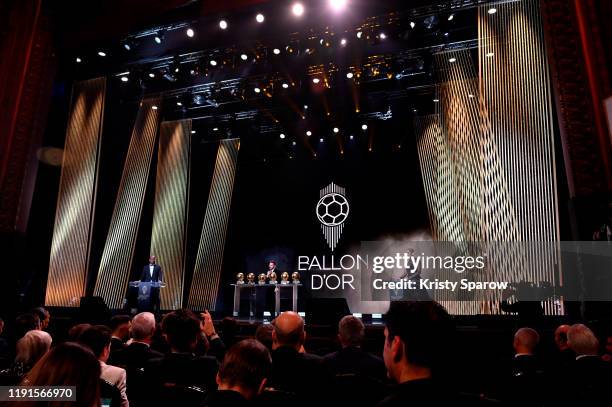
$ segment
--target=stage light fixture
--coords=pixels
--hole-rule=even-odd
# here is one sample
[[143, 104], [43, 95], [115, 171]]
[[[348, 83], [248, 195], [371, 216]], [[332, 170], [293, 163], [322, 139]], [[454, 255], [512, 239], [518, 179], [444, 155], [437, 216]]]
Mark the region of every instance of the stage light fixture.
[[147, 75], [151, 78], [155, 78], [155, 74], [152, 72], [151, 72]]
[[364, 131], [368, 129], [368, 125], [366, 124], [362, 124], [361, 129]]
[[256, 21], [259, 23], [263, 23], [265, 19], [264, 15], [260, 13], [259, 12], [256, 16]]
[[75, 63], [81, 63], [82, 61], [83, 60], [79, 57], [76, 57], [75, 61], [77, 62]]
[[363, 34], [362, 31], [358, 31], [356, 35], [357, 38], [360, 39], [361, 39]]
[[188, 28], [186, 31], [186, 35], [190, 38], [193, 38], [195, 34], [194, 30], [192, 28]]
[[436, 98], [434, 99], [433, 100], [434, 103], [438, 103], [439, 101], [440, 100]]
[[490, 57], [489, 58], [494, 56], [494, 53], [492, 52], [488, 52], [486, 55], [486, 57]]
[[335, 133], [339, 133], [339, 128], [335, 127], [333, 129], [334, 134]]
[[383, 32], [379, 34], [379, 38], [383, 40], [387, 38], [386, 34]]
[[161, 30], [160, 32], [157, 32], [154, 36], [154, 40], [157, 44], [161, 44], [163, 42], [164, 38], [164, 34]]
[[325, 139], [321, 138], [319, 140], [321, 143], [325, 141], [323, 140]]
[[346, 38], [342, 38], [340, 42], [341, 46], [345, 46], [347, 43], [347, 42]]
[[320, 81], [321, 80], [317, 77], [313, 78], [312, 80], [314, 84], [318, 84]]
[[452, 21], [454, 18], [454, 14], [450, 14], [448, 17], [448, 21]]
[[350, 135], [349, 138], [351, 140], [355, 139], [354, 138], [354, 135]]
[[286, 83], [283, 83], [282, 86], [285, 90], [286, 89], [290, 86]]
[[155, 105], [153, 105], [152, 108], [153, 110], [157, 110], [159, 108]]
[[241, 59], [244, 61], [246, 61], [248, 58], [247, 54], [241, 54]]
[[336, 12], [338, 12], [342, 10], [347, 6], [348, 0], [329, 0], [329, 5], [332, 10]]
[[213, 130], [214, 132], [215, 130], [215, 132], [219, 130], [218, 127], [214, 127]]
[[123, 46], [126, 51], [130, 51], [131, 49], [131, 44], [130, 46], [129, 42], [125, 41], [123, 44]]
[[410, 27], [413, 29], [415, 28], [416, 24], [415, 22], [411, 21], [410, 23]]
[[107, 54], [103, 51], [98, 51], [98, 56], [102, 57], [106, 57]]
[[217, 66], [217, 61], [213, 59], [214, 60], [210, 60], [210, 65], [213, 66]]
[[307, 132], [306, 130], [306, 134], [309, 138], [312, 134], [312, 133], [309, 129]]
[[183, 105], [182, 102], [178, 101], [177, 101], [176, 105], [180, 107], [181, 106]]
[[286, 137], [284, 133], [280, 133], [280, 136], [278, 136], [282, 139], [286, 139], [284, 138]]
[[300, 3], [295, 3], [292, 7], [292, 12], [294, 16], [299, 17], [303, 15], [304, 11], [304, 6]]
[[348, 72], [346, 75], [346, 78], [351, 79], [353, 78], [354, 74], [352, 72]]
[[258, 87], [255, 87], [254, 90], [255, 93], [260, 93], [261, 91], [262, 90]]
[[449, 62], [452, 63], [456, 62], [456, 58], [453, 57], [449, 59]]
[[228, 28], [228, 24], [226, 20], [220, 20], [219, 23], [219, 27], [223, 30], [227, 29]]
[[308, 105], [305, 105], [303, 106], [306, 111], [308, 109]]
[[487, 11], [489, 12], [487, 13], [491, 15], [496, 13], [497, 11], [497, 9], [495, 8], [491, 8]]
[[294, 146], [298, 145], [297, 144], [296, 141], [293, 141], [292, 144]]
[[128, 82], [129, 78], [126, 76], [122, 76], [121, 79], [122, 82]]
[[196, 134], [196, 132], [197, 131], [193, 130], [192, 129], [191, 134]]
[[279, 55], [281, 51], [280, 50], [279, 48], [274, 48], [273, 50], [273, 54], [275, 55]]

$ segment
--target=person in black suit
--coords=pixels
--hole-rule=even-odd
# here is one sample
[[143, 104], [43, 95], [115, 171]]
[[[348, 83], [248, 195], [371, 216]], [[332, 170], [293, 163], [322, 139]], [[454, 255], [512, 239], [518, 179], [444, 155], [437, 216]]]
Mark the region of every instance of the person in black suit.
[[513, 340], [513, 346], [515, 354], [510, 364], [510, 371], [506, 375], [506, 380], [502, 381], [508, 385], [504, 391], [503, 397], [509, 405], [539, 406], [543, 404], [545, 393], [545, 379], [543, 366], [541, 361], [536, 354], [536, 349], [539, 343], [540, 338], [538, 332], [531, 328], [523, 327], [516, 331]]
[[116, 315], [111, 318], [109, 327], [110, 327], [112, 332], [111, 341], [111, 359], [114, 353], [126, 347], [126, 343], [130, 337], [131, 317], [128, 315]]
[[150, 360], [163, 357], [163, 354], [154, 350], [150, 349], [150, 346], [156, 325], [155, 318], [153, 314], [149, 312], [143, 312], [136, 315], [132, 320], [130, 331], [132, 339], [131, 343], [123, 349], [117, 351], [112, 357], [112, 364], [132, 369], [137, 368], [144, 368]]
[[335, 375], [346, 374], [352, 374], [374, 378], [380, 381], [384, 381], [386, 377], [386, 371], [384, 363], [382, 359], [364, 351], [361, 347], [365, 336], [365, 327], [362, 321], [358, 318], [351, 315], [347, 315], [340, 320], [338, 328], [338, 339], [342, 348], [340, 351], [334, 352], [329, 354], [324, 357], [324, 363], [330, 372]]
[[267, 348], [255, 339], [247, 339], [237, 343], [228, 350], [219, 369], [217, 376], [218, 390], [210, 393], [203, 405], [204, 407], [245, 406], [258, 395], [262, 393], [271, 370], [271, 357]]
[[[142, 282], [163, 282], [163, 275], [162, 268], [156, 262], [156, 256], [152, 255], [149, 258], [149, 263], [143, 269], [140, 280]], [[152, 311], [156, 312], [159, 311], [160, 300], [158, 287], [153, 287], [150, 294]]]
[[273, 322], [274, 330], [272, 334], [272, 372], [269, 382], [269, 386], [276, 390], [295, 394], [307, 405], [314, 405], [318, 402], [317, 395], [326, 394], [326, 389], [330, 382], [331, 377], [325, 368], [321, 357], [303, 352], [303, 347], [306, 336], [304, 329], [304, 320], [295, 312], [288, 311], [280, 314]]
[[202, 334], [200, 321], [193, 312], [186, 310], [177, 310], [166, 315], [162, 321], [162, 332], [172, 351], [161, 358], [150, 360], [145, 370], [150, 381], [152, 389], [160, 389], [162, 394], [157, 394], [152, 390], [150, 395], [159, 397], [154, 402], [158, 405], [166, 405], [179, 402], [178, 400], [171, 400], [169, 390], [179, 388], [185, 388], [189, 386], [195, 386], [206, 391], [216, 390], [216, 377], [218, 366], [216, 358], [208, 356], [196, 356], [194, 352], [198, 339]]

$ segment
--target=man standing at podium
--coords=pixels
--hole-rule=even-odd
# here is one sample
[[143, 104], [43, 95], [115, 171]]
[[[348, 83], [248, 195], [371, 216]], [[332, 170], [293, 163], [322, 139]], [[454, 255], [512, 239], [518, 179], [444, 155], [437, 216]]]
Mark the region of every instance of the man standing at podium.
[[[146, 265], [143, 270], [140, 281], [143, 282], [157, 282], [161, 283], [163, 275], [161, 267], [156, 263], [156, 258], [153, 254], [149, 258], [149, 264]], [[159, 287], [155, 287], [151, 289], [151, 306], [154, 311], [159, 311]]]

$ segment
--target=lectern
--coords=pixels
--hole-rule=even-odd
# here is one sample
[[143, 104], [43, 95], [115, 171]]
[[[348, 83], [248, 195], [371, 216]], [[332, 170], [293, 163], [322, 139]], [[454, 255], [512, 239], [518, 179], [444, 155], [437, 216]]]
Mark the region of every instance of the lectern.
[[133, 281], [128, 284], [129, 286], [137, 290], [137, 303], [139, 312], [148, 311], [159, 311], [159, 302], [160, 288], [166, 287], [163, 282], [152, 282]]

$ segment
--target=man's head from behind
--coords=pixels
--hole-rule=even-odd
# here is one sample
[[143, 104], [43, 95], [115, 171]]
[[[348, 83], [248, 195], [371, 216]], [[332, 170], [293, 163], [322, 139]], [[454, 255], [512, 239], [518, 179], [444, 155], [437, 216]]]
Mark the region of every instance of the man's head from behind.
[[273, 343], [271, 348], [276, 349], [280, 347], [290, 347], [299, 350], [305, 342], [304, 320], [296, 312], [288, 311], [280, 314], [273, 322], [274, 330], [272, 334]]
[[573, 350], [578, 355], [597, 355], [599, 351], [599, 341], [593, 332], [586, 326], [582, 324], [575, 324], [570, 327], [567, 334], [568, 347]]
[[567, 334], [569, 330], [570, 326], [568, 325], [561, 325], [555, 330], [554, 337], [555, 343], [559, 351], [563, 351], [569, 348], [567, 342]]
[[363, 322], [358, 318], [351, 315], [347, 315], [340, 320], [338, 330], [338, 338], [342, 347], [361, 346], [365, 335], [365, 328]]
[[40, 329], [45, 330], [48, 328], [50, 321], [51, 316], [50, 315], [49, 311], [43, 307], [36, 307], [31, 311], [33, 315], [34, 314], [37, 315], [40, 321], [41, 326]]
[[166, 315], [162, 321], [162, 331], [173, 352], [192, 352], [196, 346], [201, 330], [200, 325], [200, 321], [193, 312], [186, 310], [177, 310]]
[[225, 355], [217, 375], [217, 382], [219, 386], [219, 390], [232, 390], [241, 393], [247, 400], [251, 400], [261, 392], [265, 386], [266, 380], [270, 374], [272, 361], [268, 349], [258, 341], [253, 339], [247, 339], [237, 343], [228, 349]]
[[111, 331], [107, 326], [101, 325], [94, 325], [82, 332], [78, 339], [79, 343], [89, 348], [100, 361], [106, 362], [110, 355]]
[[513, 348], [517, 354], [534, 354], [537, 346], [540, 340], [539, 335], [533, 328], [524, 327], [517, 330], [514, 336], [513, 343]]
[[130, 335], [131, 319], [129, 315], [116, 315], [111, 318], [110, 323], [110, 327], [112, 331], [112, 336], [119, 338], [124, 342], [128, 340]]
[[136, 341], [150, 344], [151, 338], [155, 332], [156, 324], [155, 317], [153, 313], [147, 312], [143, 312], [138, 314], [132, 319], [131, 324], [130, 333], [131, 331], [131, 337]]
[[430, 377], [435, 369], [444, 358], [443, 354], [449, 342], [452, 341], [453, 325], [450, 317], [443, 307], [433, 301], [393, 301], [385, 317], [385, 342], [383, 352], [383, 357], [389, 377], [399, 383], [413, 379]]

